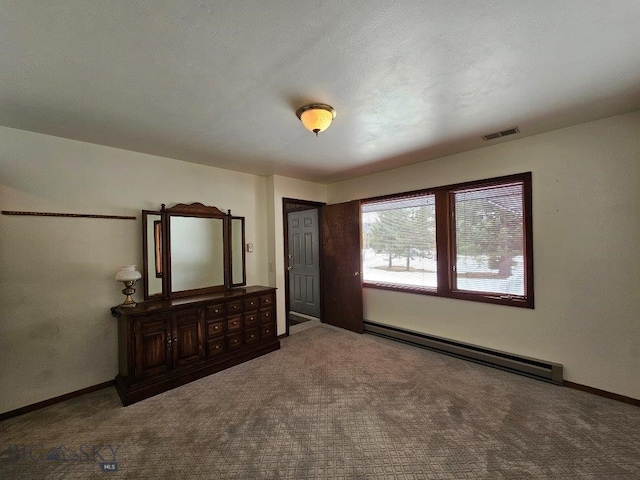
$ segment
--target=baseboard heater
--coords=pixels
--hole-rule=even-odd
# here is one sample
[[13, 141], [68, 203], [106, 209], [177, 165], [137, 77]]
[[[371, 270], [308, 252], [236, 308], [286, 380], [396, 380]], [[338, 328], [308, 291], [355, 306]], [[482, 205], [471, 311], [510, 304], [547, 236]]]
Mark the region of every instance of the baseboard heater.
[[563, 385], [563, 366], [560, 364], [486, 348], [474, 345], [443, 338], [371, 322], [364, 321], [364, 332], [402, 342], [489, 366], [552, 383]]

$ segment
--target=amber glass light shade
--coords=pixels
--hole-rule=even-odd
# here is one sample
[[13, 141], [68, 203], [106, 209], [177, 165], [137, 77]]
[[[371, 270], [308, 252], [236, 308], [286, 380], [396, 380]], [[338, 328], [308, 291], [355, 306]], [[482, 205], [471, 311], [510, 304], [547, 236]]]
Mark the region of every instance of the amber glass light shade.
[[317, 135], [319, 133], [325, 130], [329, 127], [336, 115], [336, 112], [334, 108], [325, 104], [311, 104], [299, 108], [296, 114], [306, 128]]

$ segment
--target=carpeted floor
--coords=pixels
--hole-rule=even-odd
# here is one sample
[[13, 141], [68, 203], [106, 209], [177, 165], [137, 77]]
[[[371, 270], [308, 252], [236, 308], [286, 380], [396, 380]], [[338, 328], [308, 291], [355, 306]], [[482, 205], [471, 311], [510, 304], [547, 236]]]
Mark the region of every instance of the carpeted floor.
[[[295, 479], [640, 479], [640, 408], [545, 383], [372, 336], [355, 334], [325, 325], [316, 325], [283, 340], [281, 350], [123, 409], [113, 387], [0, 423], [0, 479], [58, 478]], [[100, 469], [117, 467], [108, 474]]]

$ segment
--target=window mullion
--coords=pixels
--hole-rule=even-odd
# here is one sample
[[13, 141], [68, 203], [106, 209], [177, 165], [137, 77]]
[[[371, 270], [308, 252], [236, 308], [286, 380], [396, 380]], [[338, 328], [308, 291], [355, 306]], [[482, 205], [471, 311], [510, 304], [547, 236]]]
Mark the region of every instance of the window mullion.
[[437, 294], [447, 296], [450, 294], [452, 285], [452, 253], [450, 235], [452, 222], [451, 217], [452, 210], [449, 195], [446, 190], [436, 191], [435, 197], [436, 219], [436, 241], [438, 273], [438, 283]]

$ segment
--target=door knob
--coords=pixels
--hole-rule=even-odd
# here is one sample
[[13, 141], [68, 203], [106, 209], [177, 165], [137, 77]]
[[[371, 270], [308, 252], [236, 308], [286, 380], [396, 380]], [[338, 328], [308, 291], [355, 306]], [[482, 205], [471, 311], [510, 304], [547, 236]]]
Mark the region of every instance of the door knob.
[[353, 276], [359, 276], [360, 272], [358, 271], [357, 271], [353, 273]]
[[291, 265], [290, 267], [289, 265], [287, 268], [288, 271], [291, 271], [292, 269]]

